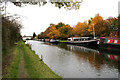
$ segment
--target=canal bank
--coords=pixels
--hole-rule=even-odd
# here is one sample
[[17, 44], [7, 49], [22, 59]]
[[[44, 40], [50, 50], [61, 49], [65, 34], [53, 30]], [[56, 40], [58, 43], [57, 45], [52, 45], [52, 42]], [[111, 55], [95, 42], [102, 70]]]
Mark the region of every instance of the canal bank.
[[86, 47], [73, 45], [65, 44], [55, 44], [44, 42], [29, 40], [26, 43], [30, 44], [32, 49], [32, 51], [33, 49], [38, 56], [39, 54], [39, 57], [43, 56], [43, 60], [50, 68], [53, 71], [64, 78], [118, 78], [118, 74], [120, 73], [120, 66], [119, 68], [120, 62], [119, 64], [120, 59], [119, 58], [120, 56], [115, 54], [113, 55], [108, 55], [111, 53], [105, 53], [105, 54], [95, 49], [91, 49]]
[[25, 44], [25, 43], [21, 41], [17, 43], [14, 47], [12, 52], [4, 58], [3, 59], [3, 64], [6, 64], [4, 65], [3, 66], [3, 78], [62, 78], [59, 76], [55, 73], [42, 61], [41, 60], [38, 55], [36, 55], [34, 51], [32, 51], [30, 47], [26, 45]]

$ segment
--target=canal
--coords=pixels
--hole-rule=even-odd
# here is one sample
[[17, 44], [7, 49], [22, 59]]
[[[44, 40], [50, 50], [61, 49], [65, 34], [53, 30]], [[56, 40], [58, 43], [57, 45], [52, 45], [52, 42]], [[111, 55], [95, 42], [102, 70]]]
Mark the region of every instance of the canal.
[[44, 62], [56, 73], [64, 78], [118, 78], [120, 73], [120, 56], [119, 54], [115, 54], [108, 51], [108, 53], [104, 53], [104, 50], [101, 50], [90, 48], [79, 46], [72, 45], [66, 44], [54, 44], [46, 43], [38, 41], [34, 41], [30, 40], [29, 41], [25, 42], [30, 44], [32, 48], [41, 59], [41, 54]]

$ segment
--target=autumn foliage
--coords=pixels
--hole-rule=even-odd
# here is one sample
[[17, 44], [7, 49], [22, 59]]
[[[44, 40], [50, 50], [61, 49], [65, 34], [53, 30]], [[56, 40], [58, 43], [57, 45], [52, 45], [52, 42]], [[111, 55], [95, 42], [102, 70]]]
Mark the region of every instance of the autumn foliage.
[[78, 36], [89, 36], [90, 32], [89, 34], [88, 29], [89, 28], [87, 22], [82, 22], [84, 23], [79, 22], [78, 23], [73, 29], [73, 35]]
[[59, 33], [58, 28], [57, 30], [54, 24], [50, 26], [49, 33], [48, 32], [47, 37], [49, 37], [51, 39], [58, 39], [60, 36], [60, 31]]
[[96, 38], [97, 37], [102, 37], [102, 36], [106, 37], [106, 36], [108, 37], [115, 36], [114, 32], [117, 31], [119, 31], [120, 29], [120, 16], [118, 16], [118, 18], [109, 17], [108, 19], [104, 20], [103, 17], [98, 14], [96, 14], [94, 18], [90, 18], [88, 21], [87, 23], [87, 21], [83, 22], [78, 22], [76, 26], [75, 27], [71, 27], [69, 24], [65, 24], [61, 22], [56, 25], [54, 24], [50, 24], [50, 25], [44, 32], [40, 32], [42, 33], [38, 35], [38, 38], [44, 39], [43, 38], [55, 39], [59, 39], [64, 40], [68, 38], [68, 37], [77, 36], [81, 37], [85, 36], [84, 37], [86, 36], [91, 37], [89, 36], [93, 37], [93, 27], [94, 29]]

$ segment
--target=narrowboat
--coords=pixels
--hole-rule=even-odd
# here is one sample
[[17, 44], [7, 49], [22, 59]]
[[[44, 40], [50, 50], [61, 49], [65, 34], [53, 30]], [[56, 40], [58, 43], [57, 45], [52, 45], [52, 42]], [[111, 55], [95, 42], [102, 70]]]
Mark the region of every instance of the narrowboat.
[[94, 39], [90, 37], [72, 37], [67, 39], [69, 40], [67, 41], [69, 44], [82, 45], [93, 45], [91, 46], [97, 45], [97, 43], [99, 39]]
[[50, 39], [45, 39], [45, 42], [50, 42]]
[[26, 42], [26, 40], [23, 40], [23, 42]]
[[48, 42], [53, 43], [59, 43], [61, 41], [52, 39]]
[[120, 51], [120, 38], [115, 38], [111, 37], [113, 38], [109, 37], [100, 37], [100, 40], [98, 41], [99, 47], [103, 47], [114, 48], [118, 48]]

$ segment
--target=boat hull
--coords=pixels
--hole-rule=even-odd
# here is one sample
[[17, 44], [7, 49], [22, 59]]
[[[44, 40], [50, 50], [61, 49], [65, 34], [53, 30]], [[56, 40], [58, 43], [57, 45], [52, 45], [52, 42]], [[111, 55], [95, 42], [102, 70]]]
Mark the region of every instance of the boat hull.
[[54, 40], [52, 39], [48, 42], [53, 43], [55, 43], [56, 44], [60, 42], [59, 40]]
[[68, 41], [68, 44], [80, 45], [80, 46], [84, 45], [91, 46], [97, 46], [98, 44], [97, 45], [98, 40], [90, 40], [88, 41]]
[[100, 49], [101, 48], [105, 48], [118, 49], [120, 50], [120, 38], [112, 38], [102, 37], [101, 39], [100, 37], [99, 44]]
[[56, 44], [60, 42], [58, 41], [50, 41], [50, 43], [56, 43]]

